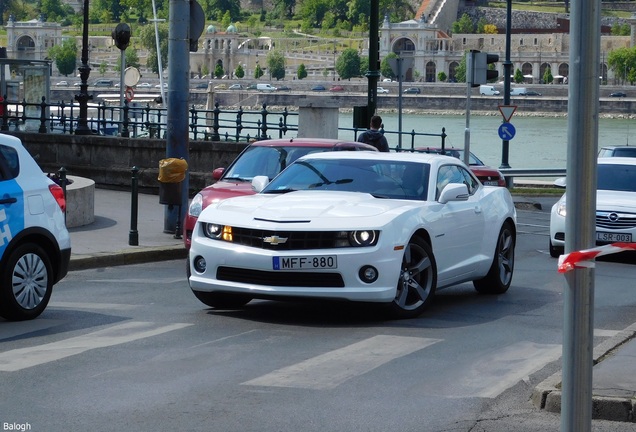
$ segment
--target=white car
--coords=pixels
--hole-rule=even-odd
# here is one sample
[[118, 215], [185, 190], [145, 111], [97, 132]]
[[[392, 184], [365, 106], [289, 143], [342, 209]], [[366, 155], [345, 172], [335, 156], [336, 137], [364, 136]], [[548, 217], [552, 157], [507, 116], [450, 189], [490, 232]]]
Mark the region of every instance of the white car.
[[[618, 242], [631, 242], [636, 241], [636, 158], [628, 157], [607, 157], [598, 159], [597, 174], [596, 211], [596, 244], [600, 245]], [[552, 257], [557, 257], [564, 253], [565, 245], [566, 221], [566, 192], [551, 209], [549, 250]]]
[[69, 85], [68, 81], [60, 81], [55, 84], [57, 86], [59, 86], [68, 87]]
[[65, 224], [64, 212], [66, 205], [63, 189], [44, 174], [22, 144], [19, 139], [8, 135], [0, 134], [0, 317], [9, 320], [21, 320], [32, 319], [40, 315], [48, 304], [53, 286], [67, 274], [71, 252], [70, 237]]
[[137, 88], [150, 88], [153, 86], [150, 83], [144, 82], [136, 85]]
[[211, 204], [202, 211], [194, 228], [188, 260], [188, 279], [195, 296], [206, 305], [217, 308], [241, 307], [254, 298], [313, 298], [385, 303], [393, 318], [417, 317], [431, 302], [436, 289], [472, 280], [479, 293], [502, 294], [509, 288], [513, 275], [516, 234], [516, 210], [507, 188], [484, 187], [459, 159], [446, 156], [414, 153], [330, 152], [316, 153], [299, 158], [268, 184], [265, 176], [256, 176], [251, 182], [259, 194], [228, 199]]
[[387, 94], [389, 93], [389, 90], [382, 87], [377, 87], [377, 93], [380, 94], [382, 93]]

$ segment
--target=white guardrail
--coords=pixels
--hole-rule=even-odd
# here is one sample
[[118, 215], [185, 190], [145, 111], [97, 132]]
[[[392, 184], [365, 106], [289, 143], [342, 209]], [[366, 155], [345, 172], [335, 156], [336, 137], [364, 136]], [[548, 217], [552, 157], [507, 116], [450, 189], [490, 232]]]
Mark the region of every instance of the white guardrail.
[[[504, 176], [506, 180], [506, 187], [511, 188], [514, 186], [516, 177], [525, 177], [537, 179], [540, 178], [558, 178], [566, 176], [566, 168], [538, 168], [526, 169], [504, 168], [500, 168], [499, 170]], [[545, 186], [554, 184], [554, 180], [522, 180], [516, 183], [523, 184], [526, 186], [534, 184]]]

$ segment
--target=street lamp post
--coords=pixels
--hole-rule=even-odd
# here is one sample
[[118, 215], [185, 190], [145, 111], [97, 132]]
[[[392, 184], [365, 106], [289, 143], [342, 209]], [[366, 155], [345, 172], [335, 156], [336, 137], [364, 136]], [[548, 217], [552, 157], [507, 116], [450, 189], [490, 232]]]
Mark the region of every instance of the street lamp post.
[[[511, 6], [512, 0], [507, 0], [506, 40], [504, 68], [504, 100], [503, 105], [507, 107], [510, 103], [510, 93], [511, 81], [510, 77], [512, 72], [512, 63], [510, 59], [511, 31]], [[502, 142], [502, 160], [500, 168], [510, 168], [509, 161], [509, 140], [504, 139]]]
[[80, 93], [75, 96], [75, 100], [79, 103], [79, 114], [77, 126], [75, 133], [77, 135], [90, 135], [92, 132], [88, 125], [87, 119], [88, 115], [88, 101], [92, 99], [92, 95], [88, 95], [88, 79], [91, 69], [88, 62], [89, 61], [88, 50], [89, 45], [88, 38], [89, 8], [89, 0], [84, 0], [83, 21], [82, 51], [81, 58], [81, 65], [78, 69], [80, 73], [81, 82], [80, 85]]

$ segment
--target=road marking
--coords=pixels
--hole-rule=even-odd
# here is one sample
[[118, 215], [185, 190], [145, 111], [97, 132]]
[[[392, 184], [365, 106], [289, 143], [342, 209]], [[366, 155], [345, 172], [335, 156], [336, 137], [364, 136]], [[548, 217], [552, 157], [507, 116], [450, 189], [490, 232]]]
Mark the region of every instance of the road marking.
[[125, 343], [144, 338], [150, 337], [191, 326], [193, 324], [178, 323], [162, 326], [156, 323], [148, 322], [138, 322], [134, 321], [108, 327], [91, 333], [54, 342], [27, 348], [22, 348], [0, 353], [0, 371], [12, 372], [65, 358], [74, 355], [93, 349], [106, 347]]
[[50, 302], [49, 307], [57, 308], [80, 309], [103, 310], [113, 310], [118, 311], [135, 309], [141, 305], [121, 304], [104, 303], [88, 302], [65, 302], [57, 301], [55, 302]]
[[560, 358], [562, 353], [562, 346], [558, 344], [540, 344], [526, 341], [513, 344], [471, 361], [471, 366], [466, 373], [464, 382], [460, 382], [463, 388], [461, 397], [472, 397], [495, 398], [501, 393], [542, 368], [547, 364]]
[[385, 335], [378, 335], [340, 349], [329, 352], [288, 367], [283, 368], [252, 380], [242, 383], [242, 385], [285, 387], [323, 390], [332, 389], [352, 378], [368, 372], [390, 361], [422, 349], [441, 341], [441, 339], [420, 338]]
[[621, 332], [619, 330], [599, 329], [594, 329], [593, 334], [595, 335], [593, 336], [604, 337], [612, 337], [616, 335]]

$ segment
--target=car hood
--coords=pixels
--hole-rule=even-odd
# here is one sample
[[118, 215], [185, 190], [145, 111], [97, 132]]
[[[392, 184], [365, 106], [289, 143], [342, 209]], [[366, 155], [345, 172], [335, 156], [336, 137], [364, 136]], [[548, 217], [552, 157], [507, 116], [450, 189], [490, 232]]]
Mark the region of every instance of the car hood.
[[250, 195], [256, 194], [255, 193], [249, 181], [225, 181], [221, 180], [203, 189], [199, 192], [203, 197], [204, 207], [206, 207], [212, 203], [218, 201], [239, 196]]
[[347, 227], [358, 228], [363, 224], [383, 225], [402, 213], [425, 203], [421, 201], [378, 199], [367, 193], [322, 191], [298, 191], [281, 194], [262, 194], [235, 198], [219, 202], [207, 208], [201, 213], [199, 220], [231, 225], [239, 225], [248, 224], [253, 227], [255, 221], [278, 224], [283, 223], [287, 226], [298, 223], [303, 225], [310, 224], [314, 227], [323, 226], [330, 229]]
[[604, 211], [619, 211], [632, 212], [636, 213], [636, 192], [615, 191], [605, 190], [599, 190], [597, 193], [597, 210]]

